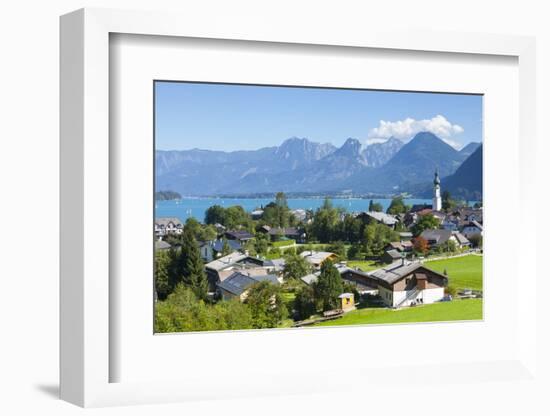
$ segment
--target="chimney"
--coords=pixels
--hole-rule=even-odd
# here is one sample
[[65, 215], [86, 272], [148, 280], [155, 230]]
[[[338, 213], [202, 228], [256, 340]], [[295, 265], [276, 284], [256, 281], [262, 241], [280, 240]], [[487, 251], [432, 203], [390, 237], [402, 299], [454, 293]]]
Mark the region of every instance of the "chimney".
[[402, 266], [405, 266], [406, 255], [404, 251], [401, 253], [402, 259]]

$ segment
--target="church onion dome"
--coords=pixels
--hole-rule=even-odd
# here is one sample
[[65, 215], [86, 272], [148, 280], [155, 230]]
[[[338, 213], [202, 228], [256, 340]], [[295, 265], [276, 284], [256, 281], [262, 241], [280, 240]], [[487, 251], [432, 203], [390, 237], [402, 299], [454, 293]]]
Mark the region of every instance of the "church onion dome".
[[434, 180], [434, 185], [438, 185], [440, 184], [440, 180], [439, 175], [437, 170], [436, 169]]

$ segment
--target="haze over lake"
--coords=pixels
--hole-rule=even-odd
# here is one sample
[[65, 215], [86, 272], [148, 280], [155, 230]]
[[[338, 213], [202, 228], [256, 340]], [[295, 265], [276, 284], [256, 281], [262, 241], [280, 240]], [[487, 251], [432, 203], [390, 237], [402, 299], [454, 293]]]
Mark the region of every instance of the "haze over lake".
[[[235, 205], [240, 205], [248, 212], [266, 205], [274, 200], [274, 198], [252, 198], [248, 199], [226, 198], [184, 198], [180, 200], [174, 200], [156, 201], [155, 206], [155, 217], [178, 217], [183, 223], [188, 217], [193, 217], [202, 222], [204, 219], [205, 211], [213, 205], [219, 205], [226, 208]], [[349, 212], [367, 211], [371, 199], [347, 198], [330, 198], [334, 206], [344, 208]], [[310, 209], [315, 210], [321, 206], [323, 202], [324, 198], [290, 198], [287, 200], [289, 208], [294, 209]], [[420, 204], [432, 204], [431, 199], [406, 199], [405, 203], [409, 205]], [[391, 203], [391, 199], [373, 199], [373, 201], [382, 204], [385, 211]]]

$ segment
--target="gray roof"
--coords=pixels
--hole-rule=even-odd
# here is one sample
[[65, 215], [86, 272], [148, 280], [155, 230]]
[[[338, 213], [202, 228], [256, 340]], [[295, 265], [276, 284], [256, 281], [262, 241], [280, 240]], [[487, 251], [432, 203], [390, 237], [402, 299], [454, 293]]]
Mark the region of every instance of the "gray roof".
[[[215, 240], [204, 242], [200, 245], [202, 246], [206, 245], [210, 245], [215, 251], [220, 252], [223, 250], [223, 244], [224, 244], [223, 240], [217, 239], [219, 240]], [[226, 239], [227, 242], [231, 250], [236, 251], [240, 250], [242, 247], [238, 240], [234, 240]]]
[[280, 235], [289, 236], [289, 235], [296, 236], [300, 236], [300, 232], [295, 228], [291, 227], [289, 228], [270, 228], [268, 232], [271, 235]]
[[392, 284], [413, 272], [418, 268], [422, 267], [422, 264], [418, 262], [412, 263], [405, 263], [404, 265], [402, 261], [398, 261], [393, 263], [386, 267], [372, 271], [368, 274], [371, 276], [386, 282]]
[[460, 244], [470, 244], [469, 240], [462, 234], [459, 232], [453, 232], [453, 234]]
[[392, 250], [388, 250], [384, 253], [390, 256], [395, 259], [397, 259], [401, 258], [401, 254], [396, 250], [394, 249], [390, 249]]
[[367, 211], [369, 212], [365, 212], [365, 214], [374, 219], [386, 225], [395, 225], [398, 221], [395, 216], [381, 212], [371, 211]]
[[449, 240], [452, 235], [452, 230], [439, 229], [433, 230], [429, 230], [425, 230], [419, 235], [423, 238], [429, 241], [434, 241], [436, 246], [444, 243]]
[[227, 231], [225, 232], [226, 236], [236, 239], [241, 240], [246, 240], [254, 238], [252, 234], [247, 231], [241, 230], [234, 230], [232, 231]]
[[318, 280], [319, 273], [313, 273], [302, 277], [301, 278], [302, 281], [307, 284], [310, 285]]
[[170, 249], [171, 245], [165, 241], [161, 240], [157, 240], [156, 242], [155, 240], [155, 249], [160, 250]]
[[243, 274], [239, 272], [235, 272], [224, 280], [218, 283], [218, 287], [222, 289], [235, 295], [239, 296], [255, 283], [263, 281], [268, 281], [274, 284], [278, 285], [279, 281], [275, 275], [270, 275], [250, 276]]
[[205, 267], [214, 270], [218, 271], [228, 267], [248, 257], [247, 255], [235, 251], [235, 252], [215, 260], [206, 264]]

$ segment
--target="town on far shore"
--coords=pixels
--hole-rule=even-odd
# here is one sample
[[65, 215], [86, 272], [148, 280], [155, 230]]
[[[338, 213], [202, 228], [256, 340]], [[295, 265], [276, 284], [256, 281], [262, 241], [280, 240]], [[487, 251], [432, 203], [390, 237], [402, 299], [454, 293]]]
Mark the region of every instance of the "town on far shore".
[[[155, 332], [175, 332], [304, 327], [412, 322], [482, 320], [483, 200], [472, 204], [455, 197], [442, 186], [437, 169], [433, 175], [433, 204], [408, 205], [402, 195], [394, 196], [387, 210], [372, 199], [367, 211], [353, 212], [334, 206], [329, 197], [317, 210], [289, 208], [284, 192], [274, 193], [272, 202], [249, 211], [238, 205], [226, 207], [214, 205], [206, 210], [204, 218], [188, 218], [184, 223], [176, 217], [156, 217], [154, 224], [155, 252]], [[178, 194], [162, 190], [166, 198], [177, 198]]]

